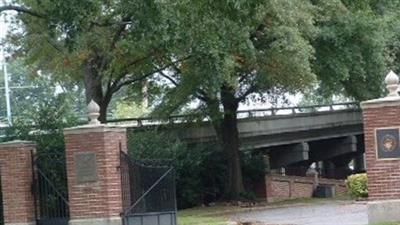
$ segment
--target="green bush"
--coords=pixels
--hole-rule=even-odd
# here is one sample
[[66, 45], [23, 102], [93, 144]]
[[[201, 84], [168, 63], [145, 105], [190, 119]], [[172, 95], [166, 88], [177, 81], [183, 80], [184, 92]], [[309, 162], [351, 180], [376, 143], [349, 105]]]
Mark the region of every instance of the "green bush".
[[179, 208], [186, 208], [195, 206], [201, 204], [206, 204], [218, 200], [222, 195], [226, 181], [226, 168], [222, 151], [218, 150], [215, 145], [205, 144], [188, 144], [180, 141], [176, 133], [169, 131], [161, 131], [148, 129], [144, 131], [133, 130], [128, 132], [128, 146], [129, 154], [134, 158], [139, 160], [148, 159], [170, 159], [175, 170], [176, 178], [177, 203]]
[[364, 173], [362, 174], [357, 174], [349, 176], [346, 181], [346, 185], [348, 189], [349, 194], [354, 198], [363, 198], [368, 197], [367, 179], [367, 175]]
[[0, 141], [21, 140], [25, 140], [34, 141], [36, 144], [37, 153], [39, 154], [56, 153], [65, 152], [65, 147], [63, 131], [64, 128], [74, 126], [78, 124], [78, 120], [69, 105], [71, 105], [66, 100], [64, 94], [50, 99], [45, 99], [35, 103], [35, 107], [25, 112], [13, 121], [13, 126], [9, 127], [5, 130], [5, 135]]
[[[129, 154], [134, 158], [139, 160], [148, 159], [170, 159], [175, 169], [176, 179], [177, 202], [179, 208], [186, 208], [218, 201], [228, 197], [224, 195], [225, 188], [228, 181], [227, 175], [227, 166], [225, 154], [216, 143], [187, 143], [179, 139], [179, 131], [168, 130], [160, 128], [156, 129], [149, 128], [144, 130], [128, 130], [128, 146]], [[264, 182], [264, 167], [262, 153], [252, 153], [248, 152], [241, 155], [243, 170], [243, 176], [246, 192], [240, 194], [243, 199], [257, 199], [254, 192], [257, 183]]]

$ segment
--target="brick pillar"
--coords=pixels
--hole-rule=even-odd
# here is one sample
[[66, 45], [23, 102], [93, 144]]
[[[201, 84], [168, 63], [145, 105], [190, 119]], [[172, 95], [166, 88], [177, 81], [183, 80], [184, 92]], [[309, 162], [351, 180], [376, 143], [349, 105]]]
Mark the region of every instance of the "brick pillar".
[[66, 157], [70, 211], [70, 225], [90, 225], [94, 224], [99, 225], [121, 225], [122, 221], [120, 215], [122, 211], [121, 178], [119, 167], [120, 165], [120, 145], [122, 145], [122, 149], [126, 149], [126, 133], [125, 129], [103, 125], [84, 126], [66, 129], [64, 131], [66, 147]]
[[273, 183], [272, 175], [270, 174], [266, 174], [265, 177], [266, 197], [266, 201], [269, 202], [273, 202], [274, 200], [273, 194], [273, 190], [272, 181]]
[[400, 190], [400, 97], [397, 93], [399, 79], [392, 71], [385, 79], [389, 92], [389, 96], [383, 98], [362, 102], [361, 106], [363, 111], [365, 145], [366, 165], [368, 180], [369, 199], [368, 210], [369, 222], [372, 223], [387, 221], [400, 221]]
[[35, 224], [34, 199], [31, 189], [32, 181], [32, 155], [35, 149], [35, 145], [33, 142], [21, 141], [4, 142], [0, 144], [0, 163], [1, 187], [3, 202], [4, 223], [6, 224], [30, 225]]

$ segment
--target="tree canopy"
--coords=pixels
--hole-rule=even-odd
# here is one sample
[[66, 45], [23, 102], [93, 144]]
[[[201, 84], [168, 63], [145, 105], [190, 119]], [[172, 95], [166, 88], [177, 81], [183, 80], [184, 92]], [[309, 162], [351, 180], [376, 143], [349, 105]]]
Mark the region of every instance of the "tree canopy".
[[162, 61], [166, 47], [165, 30], [169, 29], [164, 23], [164, 18], [160, 17], [160, 9], [162, 5], [154, 1], [56, 1], [48, 0], [42, 1], [18, 0], [12, 2], [10, 6], [0, 7], [0, 11], [13, 10], [20, 12], [14, 20], [14, 29], [7, 38], [7, 43], [14, 55], [24, 56], [28, 65], [51, 75], [56, 79], [77, 81], [84, 82], [87, 102], [93, 99], [101, 106], [100, 120], [104, 122], [106, 118], [107, 108], [114, 94], [124, 87], [133, 84], [141, 85], [140, 81], [167, 67]]
[[[377, 1], [299, 1], [295, 0], [243, 1], [223, 1], [219, 4], [205, 0], [200, 0], [195, 3], [183, 1], [176, 3], [170, 14], [176, 15], [175, 22], [178, 28], [179, 44], [175, 53], [179, 55], [190, 55], [190, 58], [165, 74], [176, 87], [166, 94], [159, 110], [169, 112], [176, 110], [181, 105], [196, 99], [200, 100], [204, 112], [210, 117], [228, 161], [230, 182], [228, 191], [235, 198], [243, 191], [239, 151], [240, 143], [238, 133], [236, 113], [240, 102], [250, 99], [259, 100], [267, 96], [280, 97], [285, 93], [303, 91], [310, 87], [318, 86], [319, 90], [327, 97], [333, 95], [342, 95], [360, 100], [379, 96], [382, 91], [381, 82], [391, 58], [388, 52], [388, 42], [391, 35], [388, 30], [389, 10], [393, 3], [383, 4]], [[260, 98], [253, 98], [259, 94]]]

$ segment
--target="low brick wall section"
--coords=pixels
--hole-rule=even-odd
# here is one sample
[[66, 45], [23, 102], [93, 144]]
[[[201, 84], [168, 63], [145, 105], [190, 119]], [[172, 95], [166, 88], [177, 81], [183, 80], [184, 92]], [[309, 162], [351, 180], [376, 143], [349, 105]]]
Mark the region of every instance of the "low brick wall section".
[[292, 176], [272, 175], [268, 175], [265, 177], [266, 185], [266, 193], [267, 201], [270, 202], [279, 201], [298, 198], [305, 198], [312, 197], [314, 190], [318, 183], [320, 185], [331, 185], [335, 187], [336, 195], [345, 194], [347, 190], [344, 180], [340, 180], [321, 178], [310, 177]]

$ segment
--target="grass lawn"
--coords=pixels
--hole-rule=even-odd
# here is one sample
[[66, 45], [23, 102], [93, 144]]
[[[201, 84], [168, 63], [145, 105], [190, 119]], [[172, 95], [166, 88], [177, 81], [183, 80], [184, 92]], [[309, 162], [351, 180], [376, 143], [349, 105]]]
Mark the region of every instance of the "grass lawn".
[[214, 207], [205, 207], [197, 208], [182, 210], [178, 212], [178, 224], [181, 225], [226, 225], [228, 219], [225, 213], [223, 212], [226, 210], [230, 211], [229, 210], [230, 207], [216, 206]]

